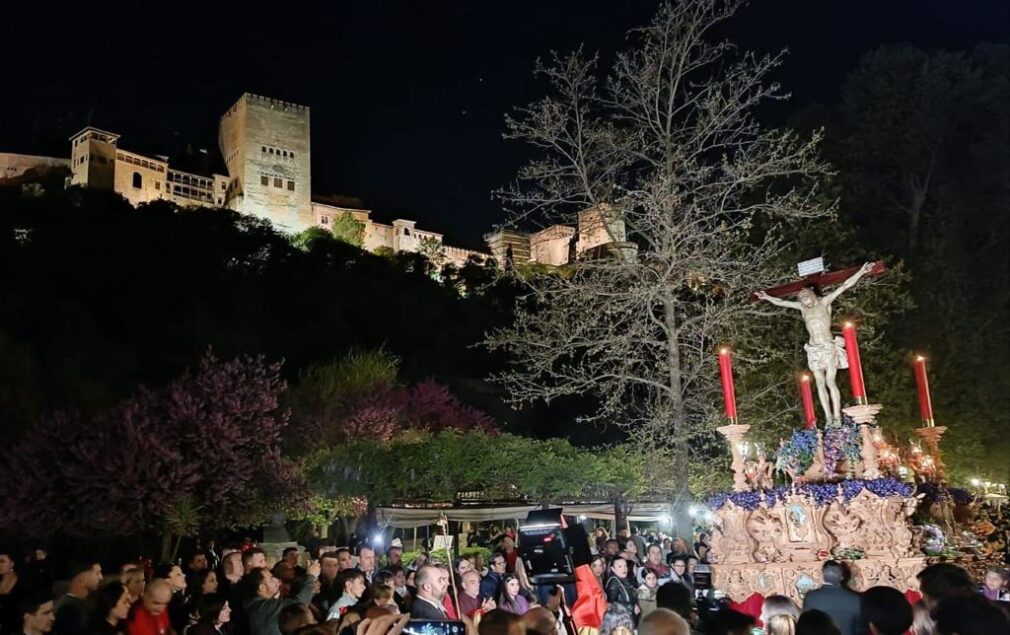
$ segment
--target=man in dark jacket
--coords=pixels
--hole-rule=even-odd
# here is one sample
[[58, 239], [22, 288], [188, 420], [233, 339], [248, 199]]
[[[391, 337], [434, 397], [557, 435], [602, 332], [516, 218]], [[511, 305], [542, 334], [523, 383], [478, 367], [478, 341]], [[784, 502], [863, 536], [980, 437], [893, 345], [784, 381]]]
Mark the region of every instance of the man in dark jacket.
[[299, 603], [307, 605], [311, 600], [316, 579], [320, 571], [319, 562], [314, 562], [308, 566], [306, 578], [297, 596], [292, 598], [279, 598], [281, 583], [265, 568], [255, 568], [243, 577], [243, 585], [252, 592], [244, 606], [248, 621], [250, 635], [281, 635], [278, 620], [281, 609], [292, 604]]
[[818, 589], [808, 592], [804, 598], [803, 611], [815, 609], [820, 610], [829, 615], [839, 629], [842, 635], [864, 635], [864, 629], [861, 610], [861, 598], [859, 594], [845, 587], [844, 583], [845, 571], [841, 563], [830, 560], [825, 562], [822, 568], [823, 585]]
[[443, 604], [443, 600], [448, 588], [448, 571], [435, 566], [427, 565], [420, 568], [415, 575], [415, 583], [417, 591], [417, 595], [412, 605], [410, 615], [412, 619], [443, 620], [447, 619]]
[[495, 598], [503, 576], [507, 568], [507, 560], [505, 554], [500, 551], [494, 551], [491, 556], [489, 566], [489, 571], [482, 579], [480, 583], [480, 597], [482, 601], [489, 598]]

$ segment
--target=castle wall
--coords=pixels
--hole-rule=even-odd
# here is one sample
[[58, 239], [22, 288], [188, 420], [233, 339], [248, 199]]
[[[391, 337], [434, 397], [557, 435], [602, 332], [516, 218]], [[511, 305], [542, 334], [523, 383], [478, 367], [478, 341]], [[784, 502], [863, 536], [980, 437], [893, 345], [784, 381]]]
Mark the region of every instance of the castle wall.
[[588, 209], [578, 214], [578, 237], [576, 248], [577, 255], [581, 256], [585, 252], [609, 243], [626, 241], [625, 223], [617, 217], [607, 207], [603, 206], [598, 208]]
[[166, 185], [167, 163], [163, 161], [152, 159], [118, 149], [115, 155], [115, 162], [113, 178], [114, 191], [125, 197], [134, 206], [168, 196]]
[[54, 169], [70, 169], [70, 160], [65, 158], [48, 157], [10, 153], [0, 153], [0, 182], [17, 179], [30, 172], [42, 173]]
[[531, 260], [538, 263], [558, 266], [568, 264], [570, 257], [570, 245], [577, 231], [571, 227], [560, 225], [555, 225], [530, 235], [530, 244]]

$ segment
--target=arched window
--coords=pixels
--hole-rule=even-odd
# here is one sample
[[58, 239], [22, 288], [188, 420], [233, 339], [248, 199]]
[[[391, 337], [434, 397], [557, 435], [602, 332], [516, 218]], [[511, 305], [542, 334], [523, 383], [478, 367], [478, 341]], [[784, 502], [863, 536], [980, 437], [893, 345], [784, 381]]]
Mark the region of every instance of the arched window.
[[134, 172], [132, 178], [132, 186], [138, 189], [142, 187], [142, 175], [138, 172]]

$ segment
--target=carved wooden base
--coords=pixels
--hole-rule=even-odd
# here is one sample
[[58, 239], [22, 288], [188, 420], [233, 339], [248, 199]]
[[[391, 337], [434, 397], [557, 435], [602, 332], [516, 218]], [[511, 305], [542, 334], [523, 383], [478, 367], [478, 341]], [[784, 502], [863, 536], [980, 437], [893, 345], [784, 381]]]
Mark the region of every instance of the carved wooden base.
[[[725, 564], [712, 566], [714, 588], [722, 590], [734, 601], [743, 602], [755, 592], [766, 596], [774, 594], [786, 595], [801, 605], [806, 592], [822, 585], [821, 570], [824, 561], [812, 560], [799, 562]], [[862, 591], [874, 586], [890, 586], [902, 592], [919, 589], [916, 575], [925, 565], [925, 557], [910, 558], [871, 558], [849, 562], [852, 573], [851, 588]]]
[[730, 501], [715, 511], [716, 520], [709, 559], [713, 566], [715, 586], [740, 602], [755, 592], [785, 594], [795, 599], [812, 586], [820, 586], [820, 567], [832, 554], [845, 551], [862, 553], [865, 558], [852, 560], [855, 589], [882, 584], [905, 590], [917, 588], [914, 575], [923, 567], [923, 560], [915, 546], [908, 519], [917, 506], [917, 499], [897, 496], [882, 497], [864, 489], [847, 501], [839, 497], [819, 505], [810, 497], [800, 493], [790, 494], [770, 505], [765, 500], [756, 509], [748, 510]]

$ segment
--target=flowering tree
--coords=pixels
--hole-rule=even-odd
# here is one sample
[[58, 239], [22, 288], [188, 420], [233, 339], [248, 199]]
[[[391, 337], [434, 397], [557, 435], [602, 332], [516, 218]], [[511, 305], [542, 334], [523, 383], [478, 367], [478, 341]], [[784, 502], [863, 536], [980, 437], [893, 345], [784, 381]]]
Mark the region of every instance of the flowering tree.
[[362, 353], [352, 353], [335, 362], [310, 368], [291, 392], [291, 405], [298, 423], [291, 442], [295, 449], [304, 451], [310, 448], [331, 447], [365, 438], [387, 442], [400, 432], [407, 430], [439, 431], [445, 429], [494, 431], [494, 424], [490, 417], [479, 410], [463, 403], [443, 385], [433, 380], [427, 380], [410, 387], [397, 384], [397, 360], [384, 351], [370, 351]]
[[286, 385], [279, 376], [279, 364], [268, 364], [261, 358], [244, 357], [222, 362], [208, 352], [196, 368], [161, 390], [144, 389], [103, 416], [90, 419], [71, 413], [58, 413], [40, 422], [14, 450], [0, 478], [8, 487], [3, 526], [40, 537], [54, 533], [127, 535], [150, 530], [163, 530], [180, 509], [196, 510], [201, 526], [224, 526], [261, 521], [271, 509], [300, 508], [308, 498], [298, 467], [279, 454], [280, 435], [288, 423], [288, 413], [280, 408], [279, 398]]

